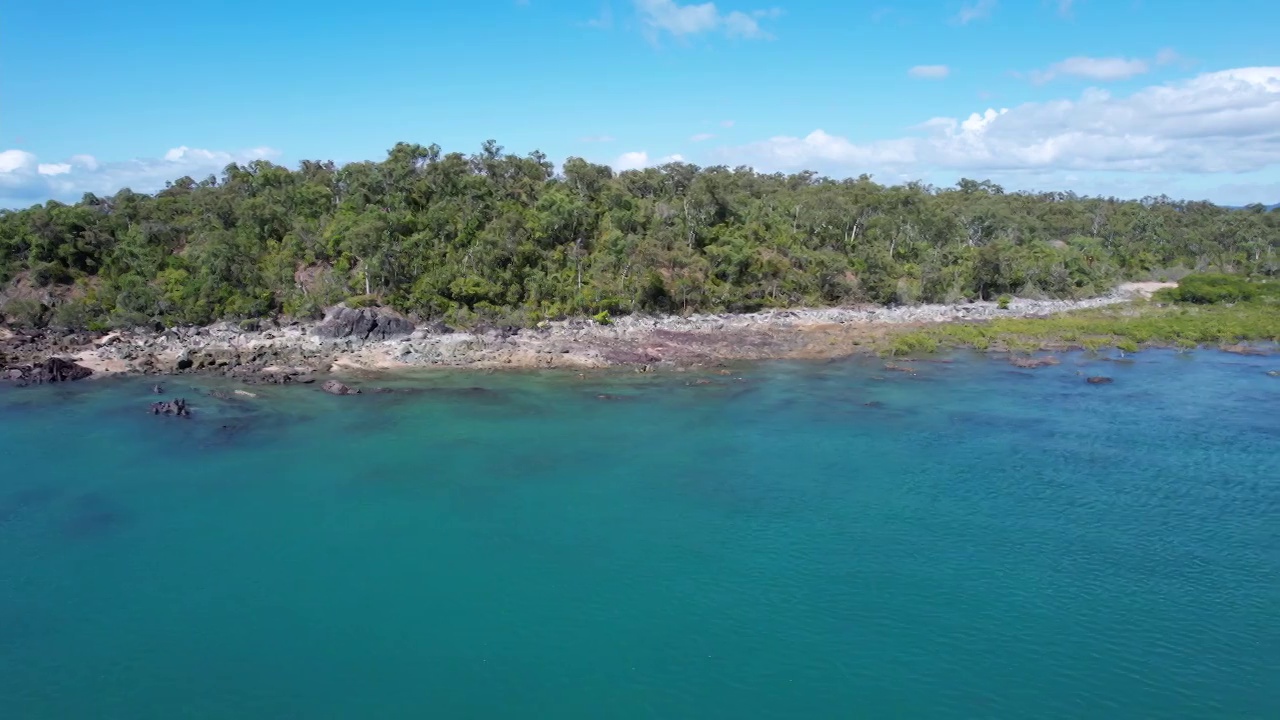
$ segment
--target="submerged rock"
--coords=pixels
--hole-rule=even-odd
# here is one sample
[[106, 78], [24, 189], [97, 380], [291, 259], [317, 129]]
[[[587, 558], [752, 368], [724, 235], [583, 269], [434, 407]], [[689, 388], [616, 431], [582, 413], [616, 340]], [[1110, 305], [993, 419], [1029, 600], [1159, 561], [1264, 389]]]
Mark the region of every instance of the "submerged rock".
[[1035, 357], [1015, 357], [1009, 358], [1009, 363], [1015, 367], [1027, 369], [1031, 369], [1049, 366], [1055, 366], [1060, 364], [1059, 359], [1053, 356]]
[[1103, 376], [1094, 376], [1086, 378], [1086, 383], [1095, 385], [1110, 384], [1114, 382], [1112, 378]]
[[354, 309], [339, 305], [329, 309], [324, 320], [316, 326], [314, 333], [319, 337], [335, 339], [350, 338], [361, 340], [384, 340], [394, 337], [412, 334], [415, 328], [412, 322], [403, 317], [389, 311], [370, 308]]
[[322, 390], [327, 393], [335, 395], [348, 395], [359, 394], [359, 390], [351, 387], [335, 380], [328, 380], [322, 386]]

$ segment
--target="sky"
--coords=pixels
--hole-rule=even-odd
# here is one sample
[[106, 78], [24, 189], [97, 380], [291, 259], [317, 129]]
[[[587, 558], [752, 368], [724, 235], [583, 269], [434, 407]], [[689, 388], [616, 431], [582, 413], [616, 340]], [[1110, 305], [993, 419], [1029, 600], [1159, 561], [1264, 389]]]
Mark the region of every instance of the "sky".
[[1012, 190], [1050, 190], [1134, 198], [1160, 194], [1236, 205], [1280, 202], [1280, 1], [1226, 0], [1213, 5], [1193, 0], [721, 0], [493, 0], [342, 3], [228, 0], [206, 3], [43, 0], [8, 4], [0, 16], [0, 207], [21, 207], [51, 199], [77, 201], [84, 192], [155, 191], [171, 179], [219, 174], [228, 163], [264, 159], [294, 167], [302, 160], [377, 161], [397, 142], [437, 143], [447, 151], [475, 152], [487, 138], [520, 155], [539, 149], [558, 162], [575, 155], [622, 170], [679, 160], [700, 165], [751, 166], [763, 172], [812, 170], [839, 178], [867, 174], [886, 184], [916, 180], [947, 187], [961, 178], [990, 179]]

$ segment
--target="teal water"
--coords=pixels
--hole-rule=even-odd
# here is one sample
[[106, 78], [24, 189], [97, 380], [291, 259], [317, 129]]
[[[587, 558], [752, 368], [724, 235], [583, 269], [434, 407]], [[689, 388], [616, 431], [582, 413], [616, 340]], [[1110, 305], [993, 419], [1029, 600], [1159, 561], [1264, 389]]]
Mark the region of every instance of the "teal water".
[[[1026, 373], [980, 357], [920, 365], [919, 375], [887, 373], [868, 361], [749, 367], [732, 376], [439, 375], [400, 383], [425, 393], [334, 398], [310, 388], [267, 388], [257, 400], [194, 399], [199, 417], [186, 421], [148, 416], [149, 383], [115, 380], [0, 392], [0, 712], [3, 718], [732, 718], [1278, 718], [1280, 697], [1280, 381], [1265, 375], [1276, 359], [1152, 352], [1126, 364], [1073, 358], [1061, 366]], [[1088, 386], [1079, 373], [1113, 375], [1115, 385]]]

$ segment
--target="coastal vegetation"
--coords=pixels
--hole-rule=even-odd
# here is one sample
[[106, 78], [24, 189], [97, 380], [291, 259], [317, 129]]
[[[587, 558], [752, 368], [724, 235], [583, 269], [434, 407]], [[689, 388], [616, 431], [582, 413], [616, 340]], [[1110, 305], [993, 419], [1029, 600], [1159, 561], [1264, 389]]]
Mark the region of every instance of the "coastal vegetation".
[[[610, 318], [632, 313], [742, 312], [765, 308], [863, 303], [901, 304], [1023, 297], [1071, 298], [1103, 293], [1124, 279], [1178, 279], [1195, 269], [1266, 278], [1280, 274], [1280, 214], [1257, 205], [1240, 210], [1155, 196], [1133, 201], [1051, 192], [1008, 192], [994, 183], [965, 180], [947, 189], [920, 184], [882, 186], [867, 176], [839, 181], [807, 172], [788, 175], [677, 163], [622, 173], [573, 157], [559, 169], [542, 154], [510, 155], [491, 140], [476, 154], [445, 153], [437, 146], [398, 144], [382, 162], [303, 162], [293, 170], [265, 161], [228, 165], [219, 177], [177, 179], [153, 196], [122, 190], [106, 198], [88, 194], [75, 204], [53, 202], [0, 214], [0, 309], [11, 324], [98, 330], [147, 324], [195, 324], [278, 315], [306, 318], [341, 300], [354, 307], [379, 305], [460, 327], [482, 322], [522, 326], [565, 316]], [[1213, 314], [1190, 339], [1206, 338], [1210, 326], [1248, 312], [1251, 306], [1198, 311], [1180, 306], [1142, 317], [1145, 324]], [[1219, 283], [1209, 290], [1184, 284], [1177, 302], [1194, 304], [1229, 298], [1254, 301]], [[1062, 318], [1063, 333], [1072, 322], [1125, 322], [1123, 312]], [[1004, 332], [995, 324], [969, 332]]]
[[1251, 281], [1238, 277], [1208, 274], [1187, 276], [1177, 287], [1159, 290], [1152, 300], [1066, 313], [1046, 318], [1004, 318], [982, 322], [939, 324], [925, 328], [909, 329], [887, 338], [885, 352], [896, 355], [927, 353], [955, 347], [1023, 352], [1049, 348], [1073, 347], [1094, 350], [1109, 346], [1132, 353], [1144, 346], [1191, 348], [1202, 346], [1230, 346], [1250, 342], [1280, 342], [1280, 281]]

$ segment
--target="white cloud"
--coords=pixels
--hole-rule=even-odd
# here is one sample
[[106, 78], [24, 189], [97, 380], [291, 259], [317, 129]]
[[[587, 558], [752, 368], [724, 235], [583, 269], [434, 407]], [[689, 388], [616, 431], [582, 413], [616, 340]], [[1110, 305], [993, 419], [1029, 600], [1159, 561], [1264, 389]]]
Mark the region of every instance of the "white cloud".
[[735, 120], [725, 120], [720, 123], [720, 125], [725, 128], [732, 128], [735, 124]]
[[975, 20], [984, 19], [990, 16], [998, 4], [996, 0], [976, 0], [963, 5], [955, 20], [961, 24], [967, 24]]
[[694, 135], [690, 137], [690, 141], [695, 143], [700, 142], [704, 142], [715, 138], [717, 136], [712, 133], [700, 133]]
[[1179, 54], [1171, 48], [1164, 48], [1159, 51], [1155, 58], [1156, 65], [1166, 65], [1171, 64], [1183, 59]]
[[1136, 58], [1110, 57], [1098, 58], [1082, 56], [1071, 57], [1051, 65], [1046, 69], [1033, 71], [1025, 75], [1034, 83], [1043, 84], [1060, 77], [1073, 77], [1102, 82], [1124, 80], [1150, 72], [1154, 66], [1162, 66], [1172, 64], [1182, 59], [1178, 53], [1170, 48], [1163, 48], [1151, 60]]
[[586, 21], [585, 25], [590, 28], [601, 30], [610, 30], [613, 26], [613, 15], [611, 6], [607, 2], [601, 6], [600, 14], [595, 18]]
[[908, 73], [911, 77], [923, 79], [943, 79], [949, 76], [950, 72], [950, 68], [945, 65], [918, 65], [909, 69]]
[[677, 37], [713, 32], [722, 32], [728, 36], [749, 39], [766, 39], [772, 37], [760, 27], [760, 21], [780, 17], [781, 11], [777, 8], [745, 12], [736, 10], [722, 13], [713, 2], [682, 5], [674, 0], [635, 0], [635, 5], [648, 34], [655, 40], [664, 32]]
[[197, 178], [220, 173], [228, 164], [277, 157], [279, 152], [269, 148], [258, 148], [237, 152], [218, 151], [182, 146], [168, 150], [162, 158], [151, 158], [105, 163], [90, 155], [79, 154], [57, 163], [40, 163], [35, 155], [25, 151], [13, 149], [0, 152], [0, 207], [20, 206], [51, 199], [70, 201], [77, 200], [85, 191], [107, 196], [127, 186], [137, 192], [154, 192], [164, 187], [164, 183], [186, 175]]
[[13, 149], [0, 152], [0, 173], [10, 173], [19, 171], [36, 165], [36, 156], [30, 153], [20, 150]]
[[1076, 77], [1099, 81], [1108, 81], [1123, 80], [1149, 72], [1150, 64], [1145, 60], [1114, 57], [1108, 58], [1074, 57], [1052, 64], [1047, 70], [1030, 72], [1029, 76], [1034, 83], [1042, 84], [1062, 76]]
[[685, 162], [685, 158], [679, 154], [673, 154], [652, 160], [646, 151], [634, 151], [621, 154], [612, 165], [613, 169], [619, 172], [630, 170], [636, 170], [673, 163]]
[[641, 169], [650, 165], [648, 153], [644, 151], [634, 151], [624, 153], [617, 158], [613, 164], [613, 168], [619, 172], [629, 170]]
[[1151, 177], [1248, 173], [1280, 170], [1280, 67], [1254, 67], [1208, 73], [1175, 83], [1151, 86], [1121, 98], [1099, 89], [1087, 89], [1079, 98], [1025, 104], [1007, 109], [991, 109], [963, 118], [935, 118], [918, 125], [918, 135], [860, 143], [816, 129], [805, 137], [779, 137], [721, 152], [730, 165], [744, 160], [769, 169], [813, 169], [838, 173], [874, 172], [917, 179], [937, 172], [976, 173], [1038, 173], [1051, 185], [1069, 172], [1104, 173]]
[[82, 167], [90, 171], [95, 171], [99, 168], [99, 164], [94, 156], [85, 154], [72, 155], [69, 159], [70, 164], [75, 166]]

